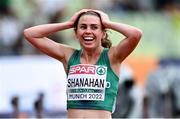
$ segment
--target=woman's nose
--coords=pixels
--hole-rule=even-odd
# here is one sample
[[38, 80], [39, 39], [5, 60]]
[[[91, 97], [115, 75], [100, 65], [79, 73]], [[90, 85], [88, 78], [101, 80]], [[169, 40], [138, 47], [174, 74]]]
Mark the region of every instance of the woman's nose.
[[85, 31], [85, 33], [91, 33], [91, 29], [89, 28], [88, 27]]

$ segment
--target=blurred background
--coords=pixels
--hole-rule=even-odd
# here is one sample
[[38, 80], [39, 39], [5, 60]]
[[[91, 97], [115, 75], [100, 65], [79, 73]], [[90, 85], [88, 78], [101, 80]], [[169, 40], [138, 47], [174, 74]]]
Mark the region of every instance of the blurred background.
[[[0, 3], [0, 118], [31, 118], [35, 117], [40, 118], [48, 117], [51, 118], [56, 117], [61, 118], [66, 118], [66, 76], [61, 63], [43, 54], [26, 41], [23, 35], [23, 29], [36, 25], [50, 23], [63, 22], [67, 20], [77, 11], [83, 8], [92, 8], [101, 10], [107, 13], [112, 21], [126, 23], [142, 29], [143, 33], [142, 39], [135, 50], [123, 63], [121, 68], [119, 86], [116, 108], [112, 116], [115, 118], [171, 118], [180, 117], [180, 95], [179, 91], [180, 87], [180, 33], [180, 0], [1, 0]], [[79, 48], [78, 43], [74, 36], [73, 30], [71, 29], [51, 35], [50, 38], [57, 42], [71, 45], [72, 47]], [[114, 44], [118, 43], [123, 37], [122, 35], [110, 30], [108, 32], [110, 38]]]

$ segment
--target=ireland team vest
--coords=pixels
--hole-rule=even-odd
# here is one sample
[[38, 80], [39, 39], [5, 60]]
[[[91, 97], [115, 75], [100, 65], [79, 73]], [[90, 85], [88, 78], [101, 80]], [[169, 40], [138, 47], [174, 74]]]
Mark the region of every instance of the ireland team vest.
[[113, 111], [113, 107], [115, 106], [116, 98], [118, 87], [118, 82], [119, 78], [118, 77], [113, 71], [110, 65], [109, 59], [108, 56], [108, 49], [104, 48], [103, 52], [102, 52], [100, 57], [97, 62], [93, 65], [89, 64], [81, 64], [80, 61], [80, 55], [82, 50], [76, 50], [70, 58], [69, 62], [68, 63], [68, 68], [67, 87], [67, 108], [82, 109], [92, 109]]

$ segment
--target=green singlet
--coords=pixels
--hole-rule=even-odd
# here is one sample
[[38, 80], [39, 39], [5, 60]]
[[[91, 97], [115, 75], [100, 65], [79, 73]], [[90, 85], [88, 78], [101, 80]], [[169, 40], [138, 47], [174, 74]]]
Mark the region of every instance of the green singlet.
[[81, 64], [80, 61], [80, 57], [82, 50], [76, 50], [70, 58], [69, 62], [68, 63], [68, 67], [67, 88], [67, 108], [70, 109], [90, 109], [103, 110], [107, 110], [111, 112], [113, 112], [116, 101], [116, 97], [118, 88], [118, 83], [119, 79], [117, 75], [115, 74], [110, 65], [110, 62], [108, 56], [108, 49], [104, 48], [99, 59], [98, 60], [95, 65], [87, 64]]

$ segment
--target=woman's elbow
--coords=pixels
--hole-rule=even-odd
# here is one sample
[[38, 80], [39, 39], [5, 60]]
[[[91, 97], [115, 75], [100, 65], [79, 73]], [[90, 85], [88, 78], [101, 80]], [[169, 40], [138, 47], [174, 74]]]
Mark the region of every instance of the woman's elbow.
[[25, 29], [23, 32], [25, 38], [27, 39], [31, 38], [30, 37], [29, 29]]
[[23, 33], [25, 38], [29, 41], [34, 39], [35, 38], [39, 38], [35, 36], [37, 36], [37, 32], [36, 34], [33, 30], [30, 29], [32, 28], [29, 28], [25, 29]]
[[131, 36], [135, 39], [140, 40], [142, 36], [143, 33], [142, 30], [138, 29], [135, 29], [133, 35]]

